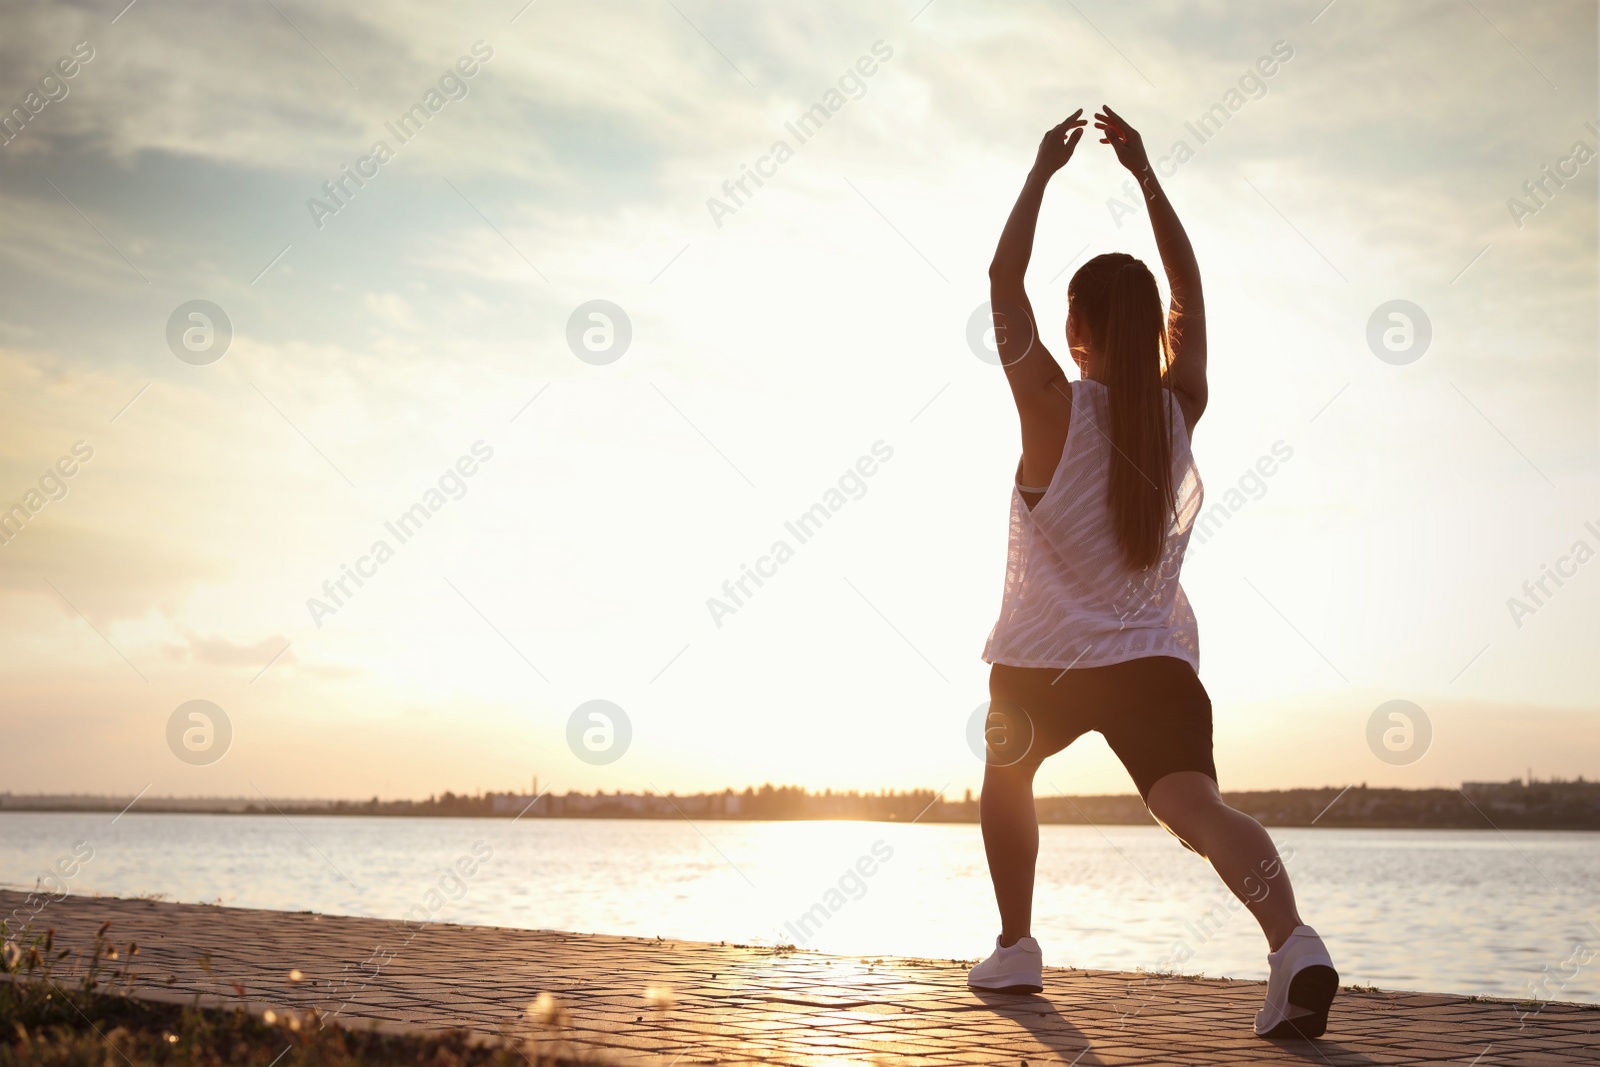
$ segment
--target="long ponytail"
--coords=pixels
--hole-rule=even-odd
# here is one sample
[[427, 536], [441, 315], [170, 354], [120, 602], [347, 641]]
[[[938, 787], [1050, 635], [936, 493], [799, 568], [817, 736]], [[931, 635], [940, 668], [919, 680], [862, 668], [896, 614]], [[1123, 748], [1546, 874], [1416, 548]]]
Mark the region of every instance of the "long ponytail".
[[1169, 521], [1175, 507], [1171, 470], [1170, 398], [1161, 386], [1169, 351], [1160, 296], [1152, 273], [1141, 261], [1119, 252], [1093, 258], [1076, 273], [1069, 285], [1069, 302], [1096, 343], [1110, 408], [1111, 463], [1108, 501], [1121, 554], [1128, 566], [1142, 571], [1160, 560]]

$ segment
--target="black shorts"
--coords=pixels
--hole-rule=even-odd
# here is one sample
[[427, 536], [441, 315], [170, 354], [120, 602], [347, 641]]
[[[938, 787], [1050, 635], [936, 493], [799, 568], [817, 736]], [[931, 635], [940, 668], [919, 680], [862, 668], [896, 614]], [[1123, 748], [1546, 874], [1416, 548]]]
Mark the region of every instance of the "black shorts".
[[1017, 667], [994, 663], [990, 681], [991, 700], [985, 734], [989, 764], [1035, 766], [1090, 730], [1099, 731], [1122, 762], [1146, 803], [1152, 786], [1164, 775], [1178, 771], [1197, 771], [1217, 780], [1212, 751], [1211, 702], [1202, 684], [1187, 661], [1165, 656], [1137, 659], [1100, 667], [1067, 669]]

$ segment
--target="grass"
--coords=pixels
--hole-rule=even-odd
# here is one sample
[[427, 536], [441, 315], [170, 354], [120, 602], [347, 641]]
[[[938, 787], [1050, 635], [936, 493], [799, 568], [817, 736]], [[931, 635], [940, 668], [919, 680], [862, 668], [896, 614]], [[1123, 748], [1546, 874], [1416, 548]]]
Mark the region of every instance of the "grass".
[[36, 935], [25, 929], [12, 935], [0, 922], [0, 1067], [23, 1064], [62, 1067], [142, 1067], [147, 1065], [273, 1067], [342, 1067], [409, 1064], [445, 1067], [542, 1067], [593, 1062], [539, 1038], [558, 1037], [564, 1014], [552, 1003], [542, 1002], [529, 1012], [538, 1029], [530, 1037], [488, 1036], [459, 1031], [422, 1035], [386, 1033], [336, 1024], [315, 1010], [251, 1013], [241, 1008], [216, 1008], [136, 999], [128, 995], [136, 978], [132, 965], [139, 952], [137, 944], [116, 945], [109, 939], [109, 921], [100, 927], [89, 955], [75, 958], [70, 950], [56, 947], [54, 929]]

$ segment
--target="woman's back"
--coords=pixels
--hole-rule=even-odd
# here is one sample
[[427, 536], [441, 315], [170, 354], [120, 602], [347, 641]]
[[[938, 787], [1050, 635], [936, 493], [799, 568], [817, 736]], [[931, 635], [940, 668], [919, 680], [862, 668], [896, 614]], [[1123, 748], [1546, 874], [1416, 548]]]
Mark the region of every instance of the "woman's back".
[[1108, 387], [1096, 381], [1084, 379], [1071, 384], [1071, 417], [1062, 457], [1044, 494], [1030, 509], [1017, 488], [1012, 495], [1008, 558], [1002, 610], [984, 650], [984, 661], [1022, 667], [1094, 667], [1149, 656], [1174, 656], [1198, 668], [1198, 636], [1195, 618], [1177, 578], [1204, 490], [1191, 454], [1183, 416], [1168, 392], [1161, 392], [1169, 414], [1174, 502], [1159, 560], [1144, 571], [1129, 567], [1121, 550], [1108, 497], [1112, 455]]

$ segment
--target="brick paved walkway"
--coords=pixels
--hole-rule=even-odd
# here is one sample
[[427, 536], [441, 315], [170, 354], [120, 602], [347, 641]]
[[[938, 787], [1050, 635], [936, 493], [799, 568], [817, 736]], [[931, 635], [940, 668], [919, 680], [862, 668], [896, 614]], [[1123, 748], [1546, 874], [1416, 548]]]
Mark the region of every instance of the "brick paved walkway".
[[[36, 925], [56, 927], [59, 942], [80, 947], [109, 918], [116, 943], [139, 942], [140, 990], [238, 997], [238, 985], [254, 1009], [313, 1006], [351, 1018], [526, 1035], [530, 1029], [526, 1008], [540, 992], [551, 992], [568, 1017], [564, 1040], [611, 1061], [647, 1064], [755, 1063], [1008, 1064], [1415, 1064], [1541, 1065], [1600, 1062], [1600, 1008], [1551, 1002], [1536, 1013], [1515, 1003], [1412, 993], [1343, 990], [1335, 1004], [1329, 1036], [1318, 1042], [1263, 1042], [1248, 1030], [1264, 989], [1256, 982], [1177, 979], [1104, 971], [1050, 970], [1042, 996], [975, 995], [964, 986], [965, 964], [892, 958], [866, 959], [751, 947], [437, 924], [414, 929], [380, 920], [71, 896], [46, 907]], [[0, 891], [0, 915], [22, 905], [22, 895]], [[289, 970], [303, 971], [304, 981], [290, 984]]]

